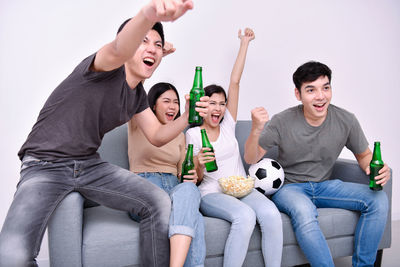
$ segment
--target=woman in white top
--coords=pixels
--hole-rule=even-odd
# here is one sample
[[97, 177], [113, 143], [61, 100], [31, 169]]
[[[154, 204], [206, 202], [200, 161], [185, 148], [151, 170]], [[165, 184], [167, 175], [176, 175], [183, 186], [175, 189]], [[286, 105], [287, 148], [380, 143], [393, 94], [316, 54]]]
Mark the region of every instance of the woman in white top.
[[[224, 266], [229, 267], [242, 266], [246, 255], [249, 243], [256, 221], [260, 224], [262, 235], [262, 249], [265, 266], [277, 267], [281, 265], [282, 245], [282, 227], [281, 216], [278, 210], [271, 200], [256, 190], [252, 191], [249, 195], [239, 199], [222, 193], [218, 182], [219, 178], [235, 175], [246, 176], [235, 135], [235, 129], [237, 113], [239, 92], [239, 83], [244, 67], [248, 46], [255, 36], [251, 29], [246, 28], [243, 35], [239, 29], [240, 48], [232, 71], [227, 99], [224, 88], [216, 85], [210, 85], [205, 88], [205, 94], [210, 97], [209, 102], [209, 110], [202, 125], [189, 129], [186, 133], [186, 142], [194, 144], [194, 150], [198, 176], [201, 183], [199, 187], [202, 198], [200, 206], [200, 210], [204, 215], [223, 219], [231, 222], [231, 228], [226, 243], [224, 253]], [[205, 129], [215, 152], [215, 155], [202, 147], [200, 129]], [[217, 159], [218, 170], [210, 173], [205, 170], [204, 163]]]

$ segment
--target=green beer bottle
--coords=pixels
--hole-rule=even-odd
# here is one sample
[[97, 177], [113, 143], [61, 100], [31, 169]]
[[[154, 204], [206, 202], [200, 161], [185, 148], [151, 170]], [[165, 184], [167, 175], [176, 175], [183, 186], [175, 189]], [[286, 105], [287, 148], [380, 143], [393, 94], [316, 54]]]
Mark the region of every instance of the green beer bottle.
[[189, 124], [196, 124], [200, 125], [203, 123], [203, 119], [195, 109], [196, 105], [196, 102], [200, 101], [200, 98], [205, 94], [203, 89], [202, 72], [202, 67], [197, 66], [195, 71], [195, 75], [194, 79], [193, 86], [190, 92], [189, 109], [189, 118], [188, 120]]
[[[207, 148], [211, 149], [208, 151], [213, 152], [214, 152], [213, 148], [209, 140], [205, 129], [201, 129], [202, 146], [203, 148]], [[205, 164], [205, 165], [207, 172], [212, 172], [218, 170], [218, 167], [216, 163], [216, 160], [214, 160], [214, 161], [206, 163]]]
[[382, 186], [380, 184], [376, 184], [375, 177], [379, 175], [379, 170], [384, 166], [384, 162], [382, 161], [380, 145], [380, 142], [375, 142], [374, 145], [373, 157], [370, 163], [370, 179], [369, 188], [372, 190], [377, 191], [382, 190]]
[[185, 175], [189, 174], [189, 171], [195, 168], [194, 162], [193, 159], [193, 144], [188, 144], [188, 147], [185, 159], [182, 164], [181, 178], [180, 181], [181, 183], [185, 179], [189, 180], [188, 178], [184, 178], [184, 174]]

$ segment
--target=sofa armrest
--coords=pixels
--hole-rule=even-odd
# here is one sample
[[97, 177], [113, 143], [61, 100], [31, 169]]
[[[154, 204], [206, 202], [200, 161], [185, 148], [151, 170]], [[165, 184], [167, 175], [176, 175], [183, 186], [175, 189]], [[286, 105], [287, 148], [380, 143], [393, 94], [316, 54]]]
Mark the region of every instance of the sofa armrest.
[[67, 267], [74, 266], [82, 266], [82, 238], [83, 216], [84, 199], [78, 192], [72, 192], [64, 198], [58, 206], [50, 219], [48, 226], [48, 240], [49, 248], [50, 266], [63, 266]]
[[[365, 184], [369, 184], [369, 177], [365, 173], [359, 166], [357, 161], [348, 159], [338, 159], [335, 164], [331, 177], [331, 179], [339, 179], [346, 182], [351, 182]], [[393, 171], [391, 168], [391, 178], [383, 188], [383, 190], [386, 194], [388, 198], [389, 205], [388, 216], [386, 225], [385, 230], [380, 243], [379, 249], [387, 248], [391, 246], [391, 218], [392, 196], [392, 189]]]
[[338, 158], [334, 166], [333, 171], [331, 175], [331, 179], [338, 179], [342, 180], [346, 182], [352, 182], [357, 183], [368, 184], [369, 182], [369, 178], [365, 173], [359, 166], [357, 161], [355, 160], [346, 159]]
[[[346, 182], [352, 182], [364, 184], [369, 184], [369, 176], [365, 174], [365, 173], [359, 166], [357, 161], [348, 159], [343, 159], [339, 158], [336, 162], [334, 166], [333, 171], [331, 175], [331, 179], [339, 179]], [[392, 191], [392, 184], [393, 172], [391, 168], [391, 175], [392, 177], [383, 188], [386, 193], [391, 205]]]

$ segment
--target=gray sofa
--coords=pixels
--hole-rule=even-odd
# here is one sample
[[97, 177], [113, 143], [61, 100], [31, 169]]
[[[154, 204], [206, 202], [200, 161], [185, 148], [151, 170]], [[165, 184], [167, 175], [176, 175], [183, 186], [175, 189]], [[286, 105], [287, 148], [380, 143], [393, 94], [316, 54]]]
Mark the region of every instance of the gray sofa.
[[[96, 267], [105, 266], [109, 267], [120, 266], [140, 266], [139, 249], [139, 224], [131, 220], [126, 212], [119, 211], [90, 203], [77, 192], [73, 192], [62, 201], [50, 220], [48, 228], [50, 263], [52, 267], [76, 267], [81, 266]], [[319, 209], [319, 223], [328, 243], [334, 258], [352, 255], [354, 232], [359, 215], [359, 213], [340, 209]], [[220, 219], [205, 217], [206, 241], [207, 249], [206, 266], [222, 266], [224, 246], [230, 227], [230, 223]], [[100, 151], [102, 158], [121, 167], [128, 168], [127, 149], [127, 131], [126, 126], [122, 126], [105, 135]], [[286, 214], [282, 214], [284, 242], [282, 262], [282, 266], [292, 266], [308, 263], [298, 245], [289, 219]], [[356, 161], [339, 159], [335, 166], [332, 177], [352, 182], [367, 183], [368, 178], [357, 165]], [[260, 231], [257, 225], [252, 236], [244, 266], [255, 267], [264, 265], [261, 252]], [[237, 121], [236, 133], [242, 155], [243, 153], [243, 146], [251, 128], [251, 121]], [[380, 265], [379, 259], [382, 255], [382, 250], [391, 246], [391, 211], [390, 209], [384, 235], [380, 243], [376, 266]], [[392, 180], [383, 188], [388, 196], [391, 206]], [[266, 157], [276, 157], [276, 151], [271, 150]], [[249, 165], [245, 164], [246, 170]]]

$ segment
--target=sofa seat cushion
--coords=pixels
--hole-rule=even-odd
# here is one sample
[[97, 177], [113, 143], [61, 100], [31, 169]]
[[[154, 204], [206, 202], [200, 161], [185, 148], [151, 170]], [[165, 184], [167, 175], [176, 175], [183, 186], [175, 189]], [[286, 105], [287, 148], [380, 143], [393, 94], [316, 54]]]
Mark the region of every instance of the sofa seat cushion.
[[[318, 219], [320, 227], [324, 235], [327, 240], [343, 236], [353, 236], [355, 231], [356, 226], [359, 217], [359, 213], [357, 212], [342, 209], [332, 208], [317, 208], [318, 214]], [[284, 229], [283, 234], [284, 245], [297, 245], [296, 239], [291, 223], [289, 216], [285, 214], [281, 213], [282, 217], [283, 229]]]
[[[355, 212], [342, 209], [324, 208], [320, 208], [318, 211], [318, 219], [322, 230], [327, 240], [340, 237], [353, 236], [359, 216], [358, 212]], [[230, 230], [230, 223], [224, 220], [207, 217], [205, 217], [206, 238], [207, 248], [206, 247], [207, 257], [215, 257], [222, 256], [224, 250], [225, 242]], [[281, 212], [283, 225], [283, 235], [284, 245], [297, 245], [296, 239], [289, 217]], [[261, 234], [259, 226], [257, 225], [250, 240], [249, 251], [256, 251], [261, 249]]]
[[[93, 266], [91, 262], [103, 262], [105, 267], [114, 264], [121, 266], [133, 263], [140, 264], [134, 259], [139, 259], [139, 228], [139, 224], [130, 219], [126, 212], [115, 210], [102, 206], [85, 209], [84, 214], [83, 244], [84, 266]], [[352, 238], [359, 217], [359, 213], [341, 209], [322, 208], [318, 210], [318, 219], [322, 230], [325, 236], [328, 241], [333, 238], [347, 237]], [[224, 220], [208, 217], [204, 217], [206, 233], [206, 241], [207, 245], [206, 249], [207, 259], [223, 257], [225, 242], [230, 230], [230, 223]], [[284, 245], [286, 246], [290, 245], [297, 246], [296, 240], [289, 217], [281, 212], [283, 225]], [[249, 248], [249, 252], [256, 252], [261, 250], [261, 234], [259, 226], [257, 224], [250, 241]], [[124, 255], [116, 259], [112, 255]]]
[[139, 248], [138, 244], [140, 243], [139, 236], [139, 224], [131, 219], [126, 212], [112, 209], [102, 206], [84, 209], [84, 220], [82, 252], [83, 258], [83, 266], [99, 266], [98, 263], [101, 262], [103, 266], [125, 266], [133, 263], [139, 265]]

